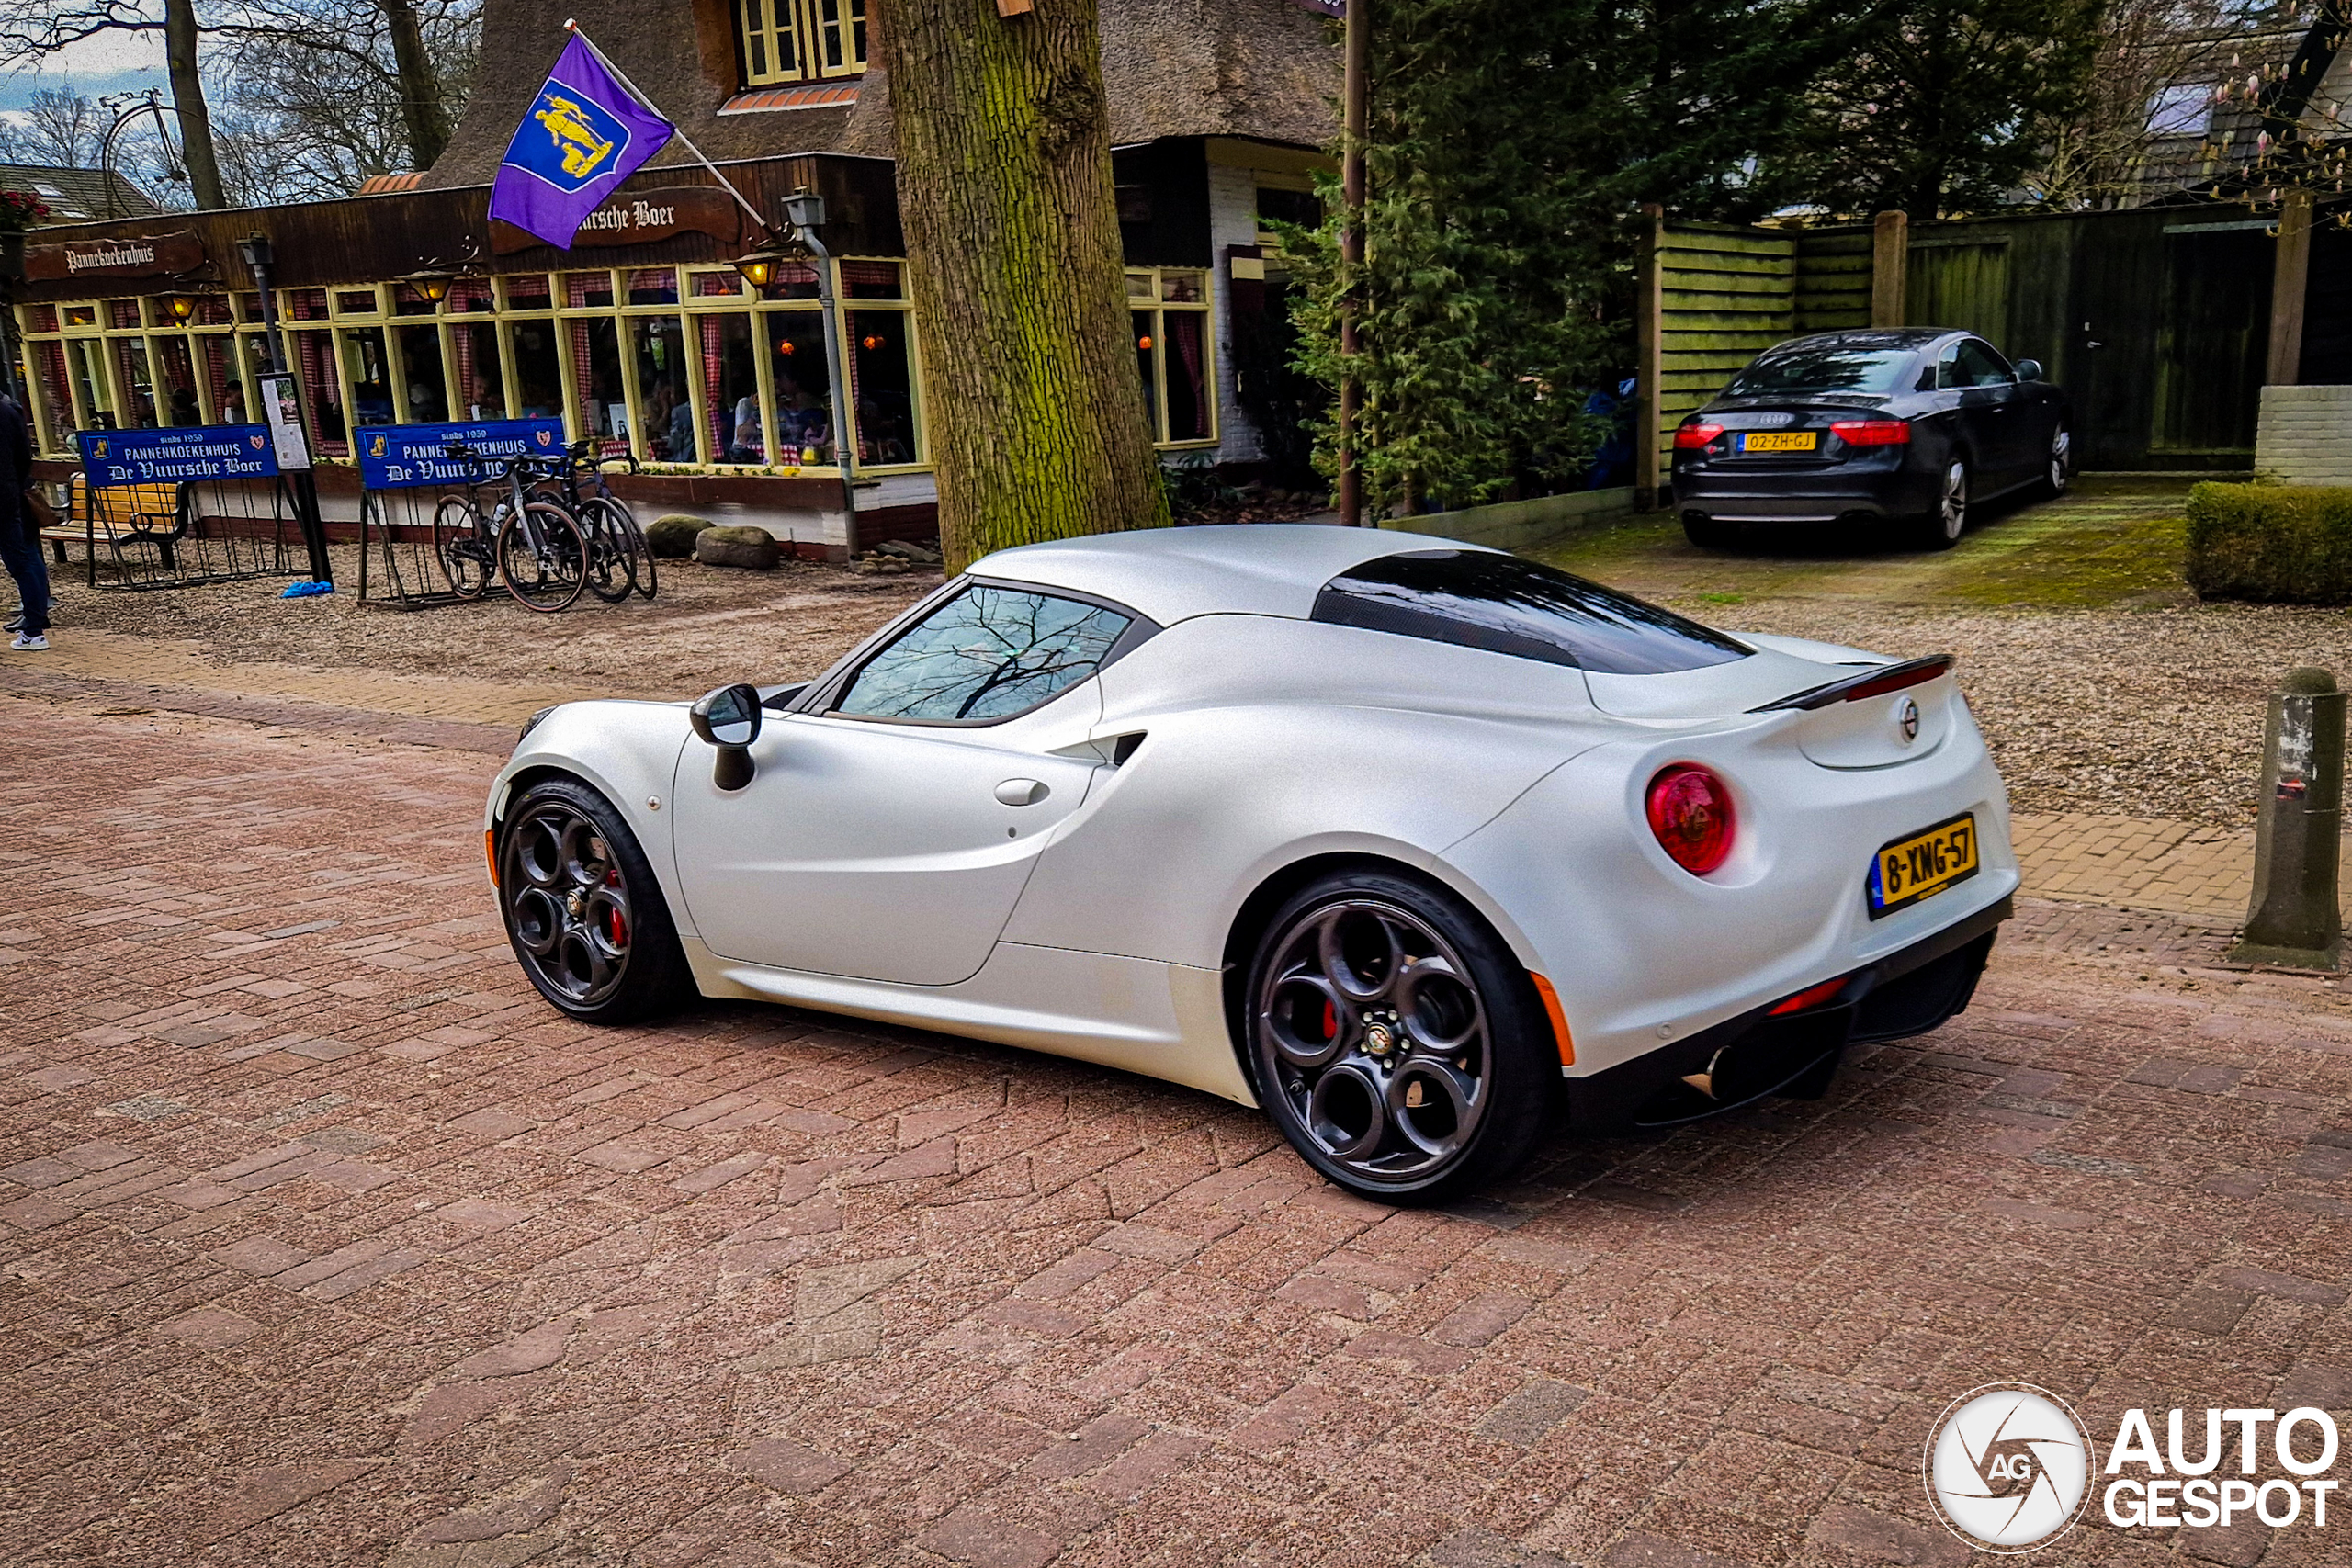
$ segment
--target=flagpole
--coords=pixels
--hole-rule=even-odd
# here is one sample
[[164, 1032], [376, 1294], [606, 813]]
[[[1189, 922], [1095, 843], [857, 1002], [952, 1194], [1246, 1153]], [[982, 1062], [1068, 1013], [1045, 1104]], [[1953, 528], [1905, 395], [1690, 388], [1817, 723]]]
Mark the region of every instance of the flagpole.
[[[567, 18], [565, 26], [568, 32], [580, 39], [591, 53], [645, 109], [667, 120], [660, 107], [583, 32], [579, 29], [574, 19]], [[740, 191], [674, 122], [671, 122], [672, 132], [714, 176], [764, 233], [775, 233], [774, 228], [748, 201]]]

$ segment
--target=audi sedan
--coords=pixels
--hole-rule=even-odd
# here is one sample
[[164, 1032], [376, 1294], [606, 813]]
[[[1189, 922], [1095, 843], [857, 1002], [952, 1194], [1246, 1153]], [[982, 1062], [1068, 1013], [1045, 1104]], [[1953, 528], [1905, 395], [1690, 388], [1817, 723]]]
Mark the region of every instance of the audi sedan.
[[2030, 358], [2012, 363], [1982, 337], [1948, 328], [1904, 328], [1838, 332], [1792, 339], [1761, 354], [1674, 432], [1671, 491], [1690, 541], [1703, 547], [1732, 545], [1747, 527], [1858, 521], [1883, 525], [1919, 548], [1948, 549], [1962, 536], [1973, 506], [2018, 491], [2064, 491], [2071, 474], [2070, 401]]
[[483, 824], [502, 912], [524, 972], [554, 1008], [587, 1022], [639, 1019], [695, 996], [773, 1001], [1035, 1048], [1128, 1069], [1262, 1108], [1307, 1163], [1334, 1183], [1388, 1202], [1429, 1202], [1504, 1177], [1549, 1134], [1690, 1122], [1773, 1095], [1819, 1098], [1849, 1047], [1925, 1033], [1965, 1006], [2018, 882], [2003, 787], [1944, 655], [1903, 660], [1786, 637], [1729, 635], [1516, 556], [1382, 530], [1272, 525], [1150, 530], [1032, 545], [985, 557], [811, 683], [723, 686], [695, 704], [574, 702], [536, 718], [495, 784]]

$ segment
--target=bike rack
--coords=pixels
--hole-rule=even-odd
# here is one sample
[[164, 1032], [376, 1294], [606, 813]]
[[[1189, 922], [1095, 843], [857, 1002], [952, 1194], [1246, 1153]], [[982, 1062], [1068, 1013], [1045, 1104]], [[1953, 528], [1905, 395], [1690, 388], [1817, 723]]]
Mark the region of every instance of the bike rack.
[[[441, 502], [462, 487], [408, 488], [363, 491], [360, 512], [359, 604], [411, 613], [472, 602], [452, 591], [438, 559], [434, 518]], [[379, 563], [371, 586], [371, 562]]]

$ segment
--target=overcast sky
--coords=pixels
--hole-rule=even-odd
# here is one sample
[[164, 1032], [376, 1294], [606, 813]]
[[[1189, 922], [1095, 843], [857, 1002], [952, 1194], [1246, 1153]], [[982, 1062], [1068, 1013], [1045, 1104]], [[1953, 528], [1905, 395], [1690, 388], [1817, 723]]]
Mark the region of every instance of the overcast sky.
[[103, 34], [65, 49], [45, 61], [40, 70], [0, 75], [0, 112], [21, 109], [40, 89], [68, 85], [92, 99], [120, 92], [141, 92], [152, 86], [168, 91], [163, 39], [159, 33]]

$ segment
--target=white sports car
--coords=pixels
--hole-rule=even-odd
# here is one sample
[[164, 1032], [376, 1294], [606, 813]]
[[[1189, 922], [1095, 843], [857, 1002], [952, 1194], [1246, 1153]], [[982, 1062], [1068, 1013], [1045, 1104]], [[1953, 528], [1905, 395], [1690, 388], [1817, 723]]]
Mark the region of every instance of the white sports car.
[[583, 701], [536, 716], [490, 795], [487, 846], [514, 951], [543, 996], [576, 1019], [638, 1019], [691, 995], [767, 999], [1015, 1044], [1133, 1070], [1264, 1108], [1307, 1162], [1338, 1185], [1389, 1201], [1432, 1201], [1510, 1172], [1548, 1131], [1669, 1125], [1776, 1094], [1818, 1097], [1848, 1045], [1924, 1033], [1966, 1005], [2018, 882], [2003, 787], [1944, 657], [1898, 661], [1817, 642], [1723, 633], [1520, 557], [1397, 532], [1261, 525], [1129, 533], [1024, 547], [984, 558], [806, 685], [721, 687], [695, 704]]

